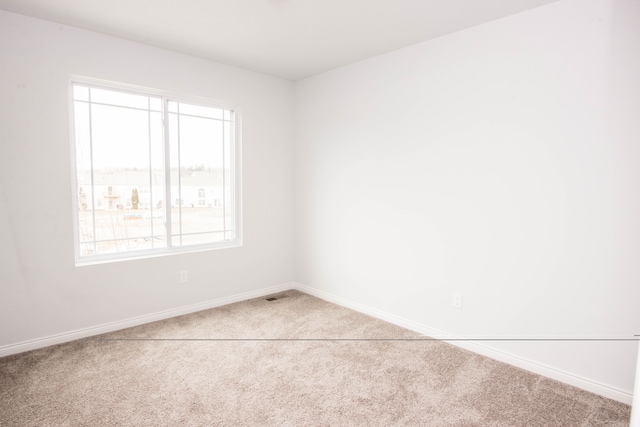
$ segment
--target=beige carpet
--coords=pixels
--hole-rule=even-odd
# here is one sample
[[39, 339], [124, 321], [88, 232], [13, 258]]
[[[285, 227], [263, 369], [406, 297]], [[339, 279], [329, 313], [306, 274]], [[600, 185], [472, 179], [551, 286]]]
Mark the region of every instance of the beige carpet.
[[5, 426], [151, 426], [159, 425], [248, 426], [359, 426], [628, 426], [630, 407], [437, 341], [403, 341], [420, 335], [296, 291], [287, 291], [273, 302], [260, 298], [108, 334], [0, 359], [0, 425]]

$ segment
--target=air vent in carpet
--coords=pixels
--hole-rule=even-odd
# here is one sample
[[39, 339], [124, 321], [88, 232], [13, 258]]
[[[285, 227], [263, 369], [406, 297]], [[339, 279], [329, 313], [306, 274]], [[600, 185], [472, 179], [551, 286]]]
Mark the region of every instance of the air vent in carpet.
[[277, 297], [273, 297], [265, 298], [265, 300], [269, 301], [273, 301], [283, 299], [289, 297], [289, 295], [281, 295]]

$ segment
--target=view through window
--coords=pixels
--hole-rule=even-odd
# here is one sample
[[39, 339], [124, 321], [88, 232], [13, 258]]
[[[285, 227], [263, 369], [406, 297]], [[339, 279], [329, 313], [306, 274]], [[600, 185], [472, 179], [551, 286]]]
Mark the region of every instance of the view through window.
[[72, 82], [73, 151], [75, 158], [75, 178], [76, 244], [79, 261], [120, 258], [204, 247], [236, 246], [239, 242], [236, 152], [238, 116], [236, 109], [205, 102], [192, 102], [156, 94], [76, 82]]

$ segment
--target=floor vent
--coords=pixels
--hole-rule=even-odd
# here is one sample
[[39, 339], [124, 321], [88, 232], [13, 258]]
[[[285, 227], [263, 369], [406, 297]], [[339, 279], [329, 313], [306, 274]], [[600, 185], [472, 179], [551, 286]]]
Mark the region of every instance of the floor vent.
[[279, 295], [281, 296], [265, 298], [265, 300], [269, 301], [273, 301], [283, 299], [289, 297], [289, 295]]

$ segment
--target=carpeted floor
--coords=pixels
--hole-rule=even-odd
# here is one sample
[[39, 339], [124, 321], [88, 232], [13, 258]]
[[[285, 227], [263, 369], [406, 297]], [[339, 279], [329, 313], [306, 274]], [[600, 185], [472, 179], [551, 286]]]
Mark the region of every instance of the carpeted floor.
[[628, 426], [630, 407], [437, 341], [411, 341], [421, 335], [296, 291], [287, 291], [271, 302], [261, 298], [0, 359], [0, 426], [157, 426], [237, 426], [341, 426]]

